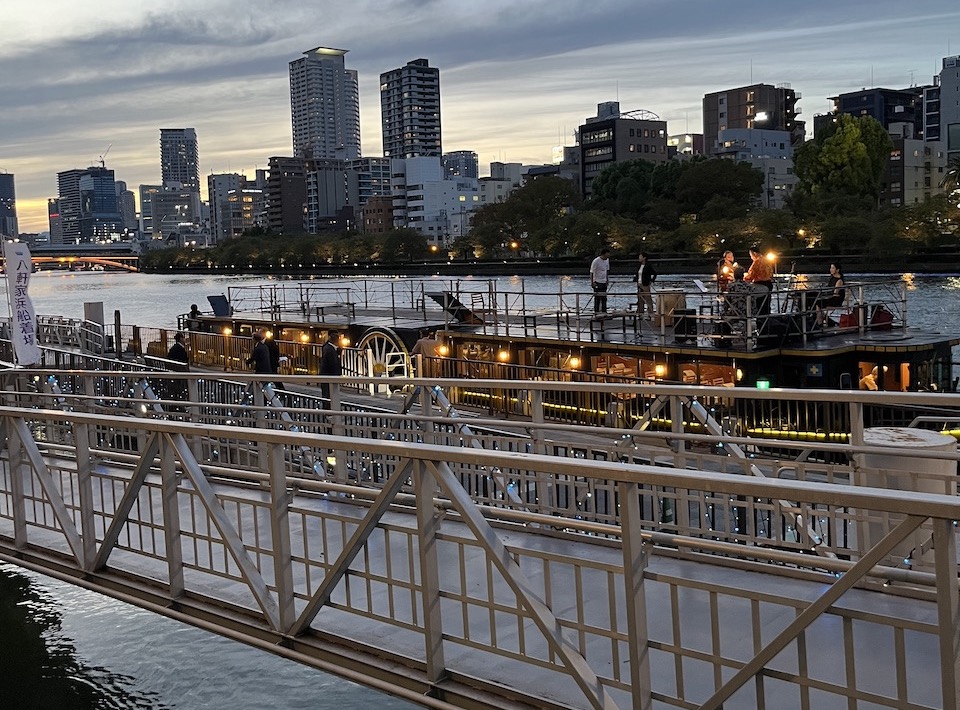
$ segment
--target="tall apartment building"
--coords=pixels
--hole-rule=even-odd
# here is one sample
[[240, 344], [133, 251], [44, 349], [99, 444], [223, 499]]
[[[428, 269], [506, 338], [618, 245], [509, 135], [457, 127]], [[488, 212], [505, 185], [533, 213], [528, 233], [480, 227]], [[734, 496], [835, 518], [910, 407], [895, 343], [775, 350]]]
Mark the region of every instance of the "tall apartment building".
[[198, 143], [195, 128], [172, 128], [170, 129], [160, 129], [161, 183], [166, 186], [172, 183], [179, 183], [184, 189], [200, 191]]
[[604, 169], [615, 163], [638, 159], [659, 163], [667, 161], [667, 124], [654, 114], [644, 110], [621, 112], [619, 102], [605, 102], [598, 105], [597, 116], [589, 118], [578, 128], [580, 155], [580, 185], [584, 197], [590, 196], [592, 180]]
[[110, 239], [123, 232], [122, 218], [118, 207], [114, 171], [103, 167], [93, 166], [85, 169], [75, 169], [58, 173], [58, 212], [57, 217], [62, 236], [62, 243], [74, 244], [87, 243]]
[[360, 158], [360, 109], [357, 71], [345, 69], [345, 50], [320, 47], [303, 52], [304, 56], [289, 63], [290, 98], [294, 157], [302, 158], [350, 160]]
[[430, 67], [427, 59], [420, 58], [409, 62], [404, 66], [381, 74], [380, 79], [381, 114], [384, 158], [401, 159], [419, 157], [438, 157], [442, 156], [441, 139], [440, 85], [439, 69]]
[[797, 148], [805, 139], [805, 124], [796, 118], [801, 112], [796, 103], [802, 97], [787, 84], [775, 86], [767, 84], [755, 84], [706, 94], [703, 100], [703, 139], [705, 148], [711, 152], [717, 143], [720, 130], [743, 128], [786, 131], [791, 134], [791, 144]]
[[16, 207], [15, 182], [13, 173], [0, 172], [0, 237], [8, 237], [15, 238], [19, 235]]

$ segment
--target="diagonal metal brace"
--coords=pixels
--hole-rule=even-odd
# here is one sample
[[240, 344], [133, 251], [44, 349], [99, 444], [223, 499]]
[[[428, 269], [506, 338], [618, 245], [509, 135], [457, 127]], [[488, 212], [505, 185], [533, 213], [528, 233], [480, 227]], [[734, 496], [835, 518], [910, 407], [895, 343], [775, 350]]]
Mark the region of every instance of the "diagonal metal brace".
[[406, 459], [394, 471], [349, 539], [345, 543], [338, 557], [328, 570], [320, 584], [290, 630], [291, 635], [295, 636], [303, 633], [307, 629], [322, 607], [328, 603], [333, 591], [348, 572], [350, 565], [362, 549], [402, 487], [413, 474], [413, 463], [411, 459]]
[[170, 434], [169, 440], [177, 454], [184, 471], [191, 481], [207, 512], [217, 529], [225, 546], [240, 569], [243, 577], [272, 628], [279, 631], [280, 627], [279, 608], [256, 564], [249, 555], [238, 532], [234, 527], [196, 460], [187, 442], [182, 434]]
[[591, 707], [601, 710], [611, 710], [618, 707], [577, 647], [565, 637], [561, 624], [547, 604], [540, 599], [534, 586], [528, 579], [489, 523], [482, 515], [476, 505], [463, 488], [448, 465], [444, 463], [426, 462], [434, 470], [437, 481], [495, 566], [516, 595], [518, 601], [528, 612], [545, 639], [552, 652], [559, 657], [574, 680], [583, 692]]
[[837, 580], [827, 591], [815, 600], [749, 661], [701, 706], [701, 710], [719, 710], [725, 700], [729, 699], [743, 684], [756, 675], [797, 636], [824, 613], [901, 542], [905, 539], [925, 521], [927, 517], [911, 515], [904, 519]]

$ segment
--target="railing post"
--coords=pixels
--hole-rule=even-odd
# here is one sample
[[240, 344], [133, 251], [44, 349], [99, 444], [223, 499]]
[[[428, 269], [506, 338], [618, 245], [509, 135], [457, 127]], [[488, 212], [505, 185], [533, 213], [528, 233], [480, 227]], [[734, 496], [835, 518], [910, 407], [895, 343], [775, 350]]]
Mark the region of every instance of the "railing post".
[[960, 592], [957, 571], [957, 543], [954, 522], [950, 520], [936, 519], [933, 523], [934, 551], [935, 558], [939, 639], [942, 706], [945, 710], [958, 710], [960, 706], [960, 604], [957, 597]]
[[178, 479], [173, 446], [168, 436], [160, 436], [161, 491], [164, 541], [169, 581], [169, 591], [172, 599], [184, 595], [185, 587], [181, 542], [180, 515], [178, 493]]
[[[331, 418], [331, 435], [340, 437], [345, 436], [345, 429], [342, 414], [341, 386], [339, 382], [331, 382], [329, 387], [330, 397], [330, 408], [328, 416]], [[336, 480], [341, 483], [348, 483], [348, 474], [346, 462], [347, 450], [335, 452], [335, 468]]]
[[413, 476], [416, 487], [418, 543], [424, 630], [424, 649], [428, 679], [432, 684], [441, 681], [446, 674], [443, 640], [443, 630], [441, 608], [440, 579], [437, 545], [441, 519], [434, 505], [434, 497], [437, 487], [437, 482], [422, 459], [413, 463]]
[[25, 498], [26, 492], [26, 477], [29, 473], [29, 469], [26, 465], [24, 460], [22, 444], [17, 428], [10, 420], [5, 418], [3, 421], [7, 438], [8, 460], [10, 475], [12, 502], [12, 509], [14, 528], [14, 546], [21, 550], [27, 543], [26, 506]]
[[286, 483], [284, 445], [280, 444], [270, 444], [268, 450], [270, 486], [272, 553], [279, 614], [280, 628], [286, 633], [296, 621], [290, 527], [289, 520], [289, 499]]
[[87, 424], [76, 423], [73, 428], [75, 446], [82, 545], [83, 553], [81, 563], [85, 571], [91, 572], [96, 556], [96, 531], [93, 500], [92, 467], [90, 452], [89, 428]]
[[621, 481], [618, 485], [621, 515], [621, 540], [623, 557], [624, 587], [630, 668], [632, 707], [638, 710], [648, 710], [652, 707], [651, 680], [649, 661], [649, 643], [644, 578], [648, 556], [642, 537], [642, 516], [640, 508], [640, 496], [638, 483]]

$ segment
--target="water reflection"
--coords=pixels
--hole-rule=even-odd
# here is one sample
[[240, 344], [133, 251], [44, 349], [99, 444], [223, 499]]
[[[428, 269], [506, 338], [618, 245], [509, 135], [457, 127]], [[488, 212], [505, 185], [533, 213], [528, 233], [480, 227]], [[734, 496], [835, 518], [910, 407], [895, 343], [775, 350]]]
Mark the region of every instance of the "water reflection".
[[45, 710], [87, 710], [141, 708], [147, 710], [160, 710], [170, 707], [160, 702], [155, 695], [133, 688], [133, 679], [81, 661], [71, 640], [63, 634], [61, 619], [54, 600], [13, 567], [0, 565], [0, 666], [3, 670], [0, 686], [0, 707]]

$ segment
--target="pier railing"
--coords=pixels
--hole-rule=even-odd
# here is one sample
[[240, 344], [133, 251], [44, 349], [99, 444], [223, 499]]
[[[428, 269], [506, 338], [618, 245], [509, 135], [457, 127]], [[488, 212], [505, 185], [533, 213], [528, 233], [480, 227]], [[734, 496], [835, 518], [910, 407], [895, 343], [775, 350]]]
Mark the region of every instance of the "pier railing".
[[[389, 399], [365, 394], [377, 378], [322, 378], [331, 385], [329, 399], [321, 397], [318, 378], [273, 377], [269, 383], [248, 374], [224, 377], [166, 372], [67, 372], [26, 370], [11, 380], [9, 396], [38, 405], [72, 411], [170, 419], [242, 429], [264, 428], [348, 437], [544, 455], [570, 459], [658, 465], [778, 479], [848, 484], [877, 479], [876, 466], [863, 458], [865, 432], [888, 421], [875, 422], [876, 413], [894, 409], [927, 413], [914, 424], [952, 434], [955, 426], [945, 414], [960, 411], [960, 397], [953, 395], [898, 394], [821, 391], [750, 391], [721, 388], [479, 380], [409, 380]], [[719, 499], [703, 491], [652, 490], [642, 505], [643, 523], [650, 528], [755, 545], [816, 552], [822, 556], [847, 557], [862, 554], [857, 518], [797, 509], [790, 501], [761, 504]], [[479, 465], [455, 469], [462, 486], [481, 504], [618, 525], [620, 506], [611, 481], [529, 478], [520, 470], [491, 471]], [[325, 452], [303, 445], [290, 450], [285, 461], [286, 475], [347, 483], [359, 480], [378, 487], [389, 478], [396, 462], [368, 458], [359, 450], [330, 459]], [[952, 493], [956, 455], [899, 450], [893, 445], [888, 452], [892, 461], [910, 461], [912, 473], [897, 484], [916, 490]], [[762, 417], [775, 412], [786, 421], [792, 414], [820, 410], [834, 413], [833, 428], [819, 433], [764, 420], [750, 427], [745, 413]], [[625, 399], [635, 404], [636, 418], [620, 420], [613, 407], [596, 405], [606, 417], [591, 425], [557, 416], [592, 401], [618, 404]], [[251, 461], [256, 454], [241, 436], [205, 445], [206, 456], [222, 461]], [[120, 430], [103, 433], [115, 448], [135, 454], [136, 435]], [[922, 539], [904, 556], [888, 562], [923, 568]], [[481, 403], [497, 402], [493, 410], [465, 405], [462, 389]], [[504, 402], [510, 405], [511, 416], [501, 417]], [[928, 454], [930, 470], [916, 463]]]
[[[538, 707], [813, 707], [864, 702], [897, 708], [958, 708], [956, 630], [960, 624], [955, 520], [960, 519], [960, 502], [955, 496], [864, 487], [723, 472], [687, 447], [698, 439], [678, 431], [646, 440], [641, 431], [619, 457], [544, 455], [542, 434], [530, 438], [530, 449], [501, 451], [456, 443], [470, 436], [436, 411], [426, 382], [417, 383], [425, 410], [406, 420], [385, 411], [369, 418], [384, 434], [373, 437], [360, 412], [343, 410], [336, 388], [312, 431], [302, 422], [287, 427], [261, 395], [232, 421], [206, 422], [197, 379], [186, 380], [188, 399], [158, 402], [131, 373], [75, 373], [74, 385], [51, 392], [51, 377], [63, 385], [71, 374], [8, 372], [0, 412], [4, 436], [0, 467], [0, 558], [43, 571], [324, 668], [394, 682], [396, 692], [438, 707], [504, 707], [515, 701]], [[791, 538], [789, 521], [827, 520], [829, 535], [863, 538], [850, 556], [817, 556]], [[573, 507], [564, 515], [533, 510], [538, 498], [608, 498], [611, 519], [597, 523]], [[293, 473], [306, 451], [323, 451], [330, 475]], [[922, 538], [923, 570], [885, 564]], [[504, 482], [523, 488], [523, 506], [482, 498]], [[748, 539], [749, 520], [762, 520], [771, 533], [763, 545]], [[587, 432], [569, 431], [556, 438], [588, 452]], [[711, 509], [727, 519], [724, 530], [702, 534]], [[867, 407], [872, 395], [848, 396], [851, 409]], [[685, 388], [663, 388], [664, 398], [690, 397]], [[851, 456], [877, 454], [871, 447], [852, 446]], [[938, 456], [956, 467], [956, 449]], [[733, 437], [726, 445], [749, 445]]]

